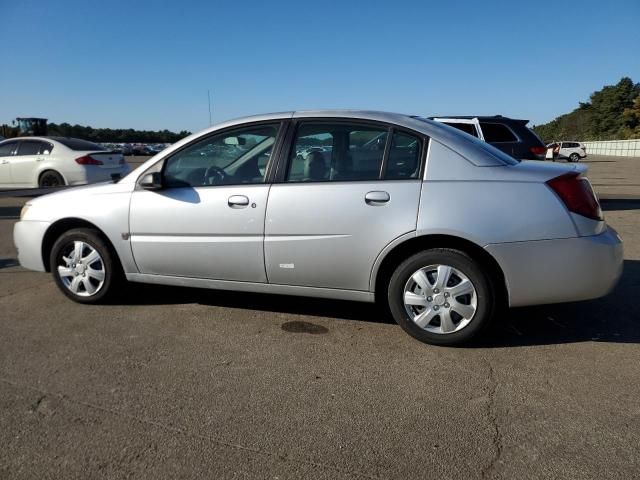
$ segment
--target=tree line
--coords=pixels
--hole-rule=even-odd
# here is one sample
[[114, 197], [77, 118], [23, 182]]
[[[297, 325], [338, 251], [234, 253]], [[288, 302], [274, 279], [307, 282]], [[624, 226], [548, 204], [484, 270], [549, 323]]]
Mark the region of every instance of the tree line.
[[73, 137], [100, 143], [174, 143], [183, 138], [191, 134], [191, 132], [184, 130], [177, 133], [166, 130], [156, 131], [127, 129], [93, 128], [89, 126], [73, 125], [66, 123], [57, 124], [53, 123], [48, 123], [48, 135], [53, 136]]
[[640, 138], [640, 83], [634, 83], [630, 77], [623, 77], [617, 84], [604, 86], [601, 90], [592, 93], [588, 102], [580, 102], [578, 108], [569, 113], [560, 116], [548, 123], [534, 126], [533, 130], [546, 142], [558, 140], [612, 140]]

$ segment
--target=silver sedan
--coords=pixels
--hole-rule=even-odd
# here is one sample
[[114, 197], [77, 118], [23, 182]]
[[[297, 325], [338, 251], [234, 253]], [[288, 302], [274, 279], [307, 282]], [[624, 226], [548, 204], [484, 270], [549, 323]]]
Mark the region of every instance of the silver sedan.
[[483, 142], [446, 125], [407, 115], [358, 111], [314, 111], [263, 115], [226, 122], [191, 136], [166, 149], [116, 183], [70, 189], [27, 202], [13, 233], [22, 266], [51, 273], [63, 293], [79, 303], [101, 303], [119, 292], [125, 281], [380, 302], [409, 334], [427, 343], [452, 345], [471, 340], [484, 330], [502, 306], [519, 306], [590, 299], [605, 295], [618, 282], [623, 256], [621, 238], [605, 222], [582, 165], [518, 161]]

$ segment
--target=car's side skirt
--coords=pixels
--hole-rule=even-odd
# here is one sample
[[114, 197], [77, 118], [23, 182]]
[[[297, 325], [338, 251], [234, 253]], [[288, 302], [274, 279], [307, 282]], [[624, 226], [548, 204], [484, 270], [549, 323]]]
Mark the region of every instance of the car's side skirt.
[[133, 273], [127, 273], [126, 277], [128, 281], [134, 282], [200, 288], [251, 292], [301, 296], [368, 302], [374, 302], [374, 292], [313, 287], [298, 286], [275, 284], [231, 281], [208, 279], [171, 276]]

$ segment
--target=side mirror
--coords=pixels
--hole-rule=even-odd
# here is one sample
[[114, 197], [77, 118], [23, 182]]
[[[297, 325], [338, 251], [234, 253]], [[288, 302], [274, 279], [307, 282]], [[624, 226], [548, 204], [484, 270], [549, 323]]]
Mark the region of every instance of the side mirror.
[[160, 172], [154, 172], [152, 173], [148, 173], [143, 176], [139, 182], [140, 187], [147, 190], [158, 190], [162, 189], [162, 177]]

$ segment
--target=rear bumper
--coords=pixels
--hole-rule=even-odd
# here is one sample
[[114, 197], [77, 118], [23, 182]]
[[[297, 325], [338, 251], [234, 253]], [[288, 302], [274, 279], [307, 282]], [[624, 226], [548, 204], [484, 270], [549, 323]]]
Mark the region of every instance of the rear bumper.
[[66, 180], [68, 185], [80, 185], [104, 182], [112, 180], [111, 174], [119, 174], [123, 177], [129, 173], [131, 169], [127, 164], [112, 168], [104, 168], [99, 166], [89, 165], [77, 170], [66, 172], [65, 173]]
[[486, 245], [486, 250], [498, 261], [505, 275], [509, 296], [510, 307], [588, 300], [606, 295], [616, 284], [622, 272], [623, 260], [623, 250], [622, 241], [615, 230], [610, 227], [600, 235], [563, 239], [495, 244]]
[[42, 257], [42, 242], [46, 231], [50, 225], [50, 222], [30, 221], [20, 221], [15, 224], [13, 232], [14, 243], [18, 252], [18, 259], [21, 266], [28, 269], [38, 271], [45, 271], [45, 267]]

